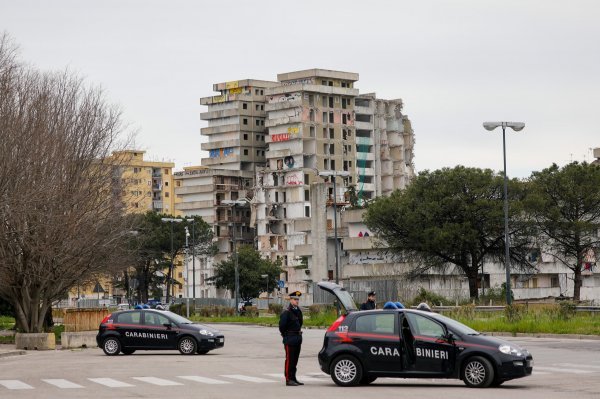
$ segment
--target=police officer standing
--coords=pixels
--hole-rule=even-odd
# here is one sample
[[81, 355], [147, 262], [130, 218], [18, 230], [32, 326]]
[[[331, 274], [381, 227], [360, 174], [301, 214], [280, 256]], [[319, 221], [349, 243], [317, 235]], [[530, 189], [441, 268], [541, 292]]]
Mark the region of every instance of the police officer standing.
[[297, 386], [305, 384], [298, 381], [296, 377], [297, 365], [300, 353], [302, 341], [302, 334], [301, 329], [303, 322], [303, 318], [302, 313], [298, 305], [301, 292], [296, 291], [289, 294], [290, 305], [280, 315], [279, 329], [282, 336], [286, 354], [285, 367], [284, 372], [287, 386]]
[[363, 310], [374, 310], [376, 309], [376, 305], [375, 301], [376, 297], [376, 293], [374, 291], [370, 291], [368, 294], [367, 301], [361, 304], [360, 308], [361, 312]]

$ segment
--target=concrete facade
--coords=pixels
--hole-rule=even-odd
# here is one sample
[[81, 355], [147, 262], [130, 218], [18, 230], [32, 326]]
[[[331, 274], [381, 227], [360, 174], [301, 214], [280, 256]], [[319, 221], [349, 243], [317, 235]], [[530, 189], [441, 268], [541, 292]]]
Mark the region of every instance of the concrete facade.
[[[196, 298], [229, 298], [229, 293], [225, 290], [218, 289], [213, 285], [208, 284], [208, 279], [214, 275], [214, 266], [220, 262], [227, 259], [233, 252], [234, 240], [237, 245], [245, 244], [254, 245], [254, 231], [250, 224], [251, 218], [250, 202], [253, 194], [252, 188], [254, 175], [251, 171], [215, 169], [199, 166], [186, 168], [182, 171], [174, 173], [175, 191], [177, 198], [176, 210], [184, 217], [201, 216], [213, 229], [214, 239], [218, 252], [214, 257], [196, 256], [194, 262], [190, 251], [184, 258], [183, 278], [185, 290], [184, 297], [192, 297], [195, 283]], [[233, 206], [222, 201], [238, 201], [243, 200], [249, 205], [245, 206]], [[193, 274], [195, 270], [195, 279]]]

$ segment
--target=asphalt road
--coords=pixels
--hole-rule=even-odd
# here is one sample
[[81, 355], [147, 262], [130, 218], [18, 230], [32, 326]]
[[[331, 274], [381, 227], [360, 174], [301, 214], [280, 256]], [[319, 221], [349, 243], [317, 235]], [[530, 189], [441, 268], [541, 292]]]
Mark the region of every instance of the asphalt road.
[[162, 352], [138, 352], [130, 356], [107, 357], [99, 348], [76, 350], [29, 352], [25, 355], [0, 358], [0, 399], [23, 398], [94, 398], [105, 397], [130, 398], [159, 398], [246, 399], [250, 398], [273, 399], [297, 395], [316, 398], [322, 397], [352, 399], [401, 397], [408, 398], [467, 398], [506, 399], [509, 395], [536, 399], [565, 398], [600, 398], [600, 341], [532, 338], [507, 338], [527, 348], [533, 353], [535, 363], [533, 376], [507, 382], [499, 388], [469, 389], [460, 380], [424, 379], [380, 379], [366, 387], [343, 388], [336, 386], [328, 376], [320, 372], [316, 356], [322, 345], [324, 330], [305, 330], [298, 376], [307, 385], [299, 387], [286, 387], [283, 378], [283, 348], [276, 328], [248, 326], [218, 325], [226, 337], [226, 347], [203, 356], [183, 356], [174, 351]]

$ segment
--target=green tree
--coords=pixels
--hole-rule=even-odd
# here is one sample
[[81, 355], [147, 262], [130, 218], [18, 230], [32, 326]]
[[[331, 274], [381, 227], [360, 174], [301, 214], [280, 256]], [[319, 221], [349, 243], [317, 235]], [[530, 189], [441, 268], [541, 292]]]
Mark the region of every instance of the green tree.
[[[178, 223], [164, 222], [162, 218], [172, 218], [172, 216], [151, 211], [141, 215], [130, 215], [135, 221], [135, 228], [130, 240], [130, 245], [136, 254], [135, 272], [131, 275], [137, 282], [138, 299], [142, 302], [147, 302], [149, 292], [158, 292], [158, 286], [167, 285], [167, 301], [169, 301], [171, 285], [175, 283], [171, 266], [176, 257], [184, 252], [186, 248], [186, 226], [190, 233], [194, 230], [194, 241], [190, 235], [188, 239], [189, 252], [193, 246], [196, 255], [212, 255], [216, 252], [212, 240], [213, 236], [211, 227], [199, 216], [193, 216], [193, 221], [185, 219]], [[173, 248], [171, 251], [171, 226], [173, 230]], [[125, 284], [128, 284], [129, 280], [126, 275]], [[126, 285], [124, 289], [130, 289]]]
[[526, 202], [528, 211], [532, 214], [540, 233], [539, 237], [543, 250], [553, 255], [574, 273], [574, 287], [573, 296], [574, 300], [580, 300], [580, 295], [582, 283], [582, 270], [586, 256], [594, 254], [600, 246], [599, 230], [600, 226], [600, 167], [592, 164], [574, 162], [560, 168], [555, 164], [539, 172], [534, 172], [531, 177], [531, 192]]
[[[266, 292], [267, 282], [270, 289], [274, 288], [278, 282], [282, 270], [280, 260], [273, 262], [271, 260], [261, 258], [260, 253], [248, 245], [242, 245], [238, 249], [239, 287], [240, 291], [240, 295], [243, 300], [249, 300], [256, 297], [262, 292]], [[235, 254], [232, 254], [228, 259], [215, 265], [215, 275], [208, 280], [219, 288], [224, 288], [235, 292]], [[267, 274], [267, 279], [261, 276]]]
[[[365, 222], [391, 252], [400, 255], [412, 264], [411, 274], [415, 276], [433, 268], [441, 269], [454, 264], [457, 270], [468, 278], [470, 297], [478, 298], [477, 282], [479, 271], [485, 259], [504, 261], [503, 175], [487, 170], [458, 166], [453, 168], [422, 172], [405, 191], [396, 191], [389, 197], [382, 197], [370, 204], [365, 215]], [[523, 213], [522, 201], [525, 191], [524, 184], [515, 179], [509, 182], [511, 254], [511, 267], [530, 268], [526, 256], [529, 250], [531, 231]]]

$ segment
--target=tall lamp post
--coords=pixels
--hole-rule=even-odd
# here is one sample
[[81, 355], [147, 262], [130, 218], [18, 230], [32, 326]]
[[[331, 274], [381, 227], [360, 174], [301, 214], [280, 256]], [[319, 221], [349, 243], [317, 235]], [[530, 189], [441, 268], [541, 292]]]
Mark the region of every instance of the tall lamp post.
[[334, 229], [335, 251], [335, 278], [336, 284], [339, 284], [339, 261], [338, 246], [337, 223], [337, 201], [336, 178], [339, 176], [344, 177], [348, 177], [350, 174], [346, 171], [338, 171], [334, 170], [332, 171], [322, 171], [318, 173], [319, 176], [324, 177], [332, 177], [334, 194], [333, 198], [334, 218]]
[[[235, 222], [235, 218], [234, 213], [232, 210], [233, 238], [232, 236], [234, 251], [235, 273], [235, 311], [239, 313], [238, 303], [239, 305], [239, 269], [237, 247], [236, 243]], [[231, 205], [233, 211], [238, 206], [242, 206], [247, 204], [247, 201], [243, 200], [222, 200], [221, 203], [227, 205]]]
[[194, 311], [195, 311], [196, 304], [195, 299], [196, 299], [196, 295], [195, 262], [195, 248], [196, 244], [195, 239], [195, 219], [193, 218], [186, 218], [185, 220], [188, 222], [192, 223], [192, 279], [192, 290], [193, 302], [192, 300]]
[[267, 303], [267, 310], [269, 306], [269, 275], [267, 274], [262, 274], [261, 277], [266, 279], [266, 285]]
[[[170, 222], [171, 226], [171, 251], [170, 256], [171, 260], [170, 265], [170, 271], [167, 276], [167, 279], [172, 279], [171, 273], [173, 273], [173, 266], [174, 268], [173, 259], [173, 249], [174, 245], [173, 240], [173, 233], [174, 235], [173, 227], [174, 223], [178, 223], [182, 222], [182, 219], [174, 218], [161, 218], [162, 223], [163, 222]], [[166, 300], [167, 304], [169, 301], [169, 295], [170, 297], [169, 289], [167, 289], [166, 298]], [[167, 287], [169, 287], [169, 280], [167, 283]]]
[[520, 122], [484, 122], [483, 126], [487, 131], [492, 131], [498, 127], [502, 127], [503, 141], [503, 151], [504, 173], [504, 214], [505, 236], [505, 258], [506, 280], [506, 301], [508, 306], [512, 302], [511, 297], [510, 268], [509, 232], [508, 227], [508, 204], [507, 189], [508, 181], [506, 167], [506, 145], [505, 132], [507, 127], [510, 127], [514, 131], [518, 132], [524, 129], [526, 123]]

